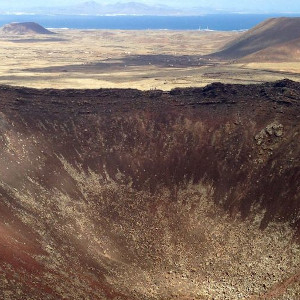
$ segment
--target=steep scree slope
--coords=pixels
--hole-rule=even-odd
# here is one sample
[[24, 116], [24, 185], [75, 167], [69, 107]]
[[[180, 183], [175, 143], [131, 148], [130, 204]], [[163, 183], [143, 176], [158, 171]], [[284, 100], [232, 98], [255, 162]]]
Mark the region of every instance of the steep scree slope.
[[300, 148], [299, 144], [300, 116], [300, 84], [286, 80], [279, 82], [248, 86], [215, 84], [202, 88], [176, 89], [170, 92], [126, 90], [39, 90], [1, 86], [0, 91], [0, 200], [0, 299], [7, 299], [248, 299], [296, 299], [300, 292], [299, 277], [299, 228]]

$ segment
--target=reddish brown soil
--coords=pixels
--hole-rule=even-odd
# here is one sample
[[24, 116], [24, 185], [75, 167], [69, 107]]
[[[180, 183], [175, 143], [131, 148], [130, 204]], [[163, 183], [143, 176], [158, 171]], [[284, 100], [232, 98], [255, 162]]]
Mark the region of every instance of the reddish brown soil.
[[[225, 85], [216, 83], [203, 88], [176, 89], [169, 92], [108, 89], [92, 90], [40, 90], [2, 86], [0, 92], [0, 286], [4, 299], [213, 299], [231, 299], [256, 295], [268, 299], [285, 292], [286, 288], [300, 279], [296, 272], [298, 255], [294, 243], [300, 235], [299, 213], [300, 209], [300, 148], [299, 144], [300, 120], [300, 83], [285, 80], [261, 85]], [[221, 290], [221, 281], [238, 275], [252, 280], [253, 288], [238, 290]], [[284, 262], [282, 269], [273, 273], [275, 279], [259, 277], [270, 264], [279, 265], [277, 258]], [[211, 296], [203, 296], [206, 277], [209, 282], [219, 282], [220, 287], [211, 287]], [[256, 235], [266, 236], [266, 246], [257, 246], [255, 240]], [[258, 268], [243, 266], [244, 261], [262, 266]], [[281, 235], [286, 225], [293, 234]], [[253, 234], [258, 215], [262, 217]], [[221, 226], [224, 231], [213, 231], [215, 226]], [[242, 243], [248, 227], [249, 237]], [[223, 260], [232, 249], [227, 261]], [[247, 253], [244, 259], [239, 253]]]

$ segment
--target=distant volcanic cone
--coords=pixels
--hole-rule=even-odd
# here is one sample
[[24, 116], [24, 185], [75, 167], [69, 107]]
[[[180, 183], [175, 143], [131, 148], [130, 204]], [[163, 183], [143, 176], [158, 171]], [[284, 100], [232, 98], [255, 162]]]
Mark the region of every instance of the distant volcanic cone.
[[48, 30], [40, 25], [34, 22], [25, 22], [23, 23], [12, 23], [4, 25], [0, 30], [1, 33], [8, 34], [18, 35], [37, 34], [53, 34], [55, 33]]
[[239, 59], [239, 60], [247, 58], [251, 61], [281, 61], [292, 60], [297, 61], [299, 58], [300, 24], [300, 20], [299, 16], [294, 18], [271, 18], [259, 24], [228, 44], [220, 51], [211, 55], [213, 56], [226, 59]]

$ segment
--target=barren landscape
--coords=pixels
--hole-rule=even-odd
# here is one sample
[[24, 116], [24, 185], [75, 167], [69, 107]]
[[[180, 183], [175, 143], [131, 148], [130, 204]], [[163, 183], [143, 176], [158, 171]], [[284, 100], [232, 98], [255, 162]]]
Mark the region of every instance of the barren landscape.
[[[1, 30], [0, 116], [0, 300], [79, 300], [83, 299], [98, 300], [300, 300], [300, 64], [297, 54], [299, 40], [292, 35], [288, 40], [284, 33], [273, 39], [272, 28], [297, 28], [299, 20], [276, 19], [262, 24], [248, 32], [52, 30], [56, 34], [24, 34], [24, 27], [45, 32], [35, 24], [11, 25]], [[255, 39], [264, 40], [264, 47], [252, 47]], [[283, 55], [287, 50], [294, 49], [291, 55]]]
[[285, 55], [286, 60], [274, 60], [256, 59], [241, 61], [205, 56], [220, 50], [228, 43], [242, 36], [243, 32], [185, 31], [176, 31], [160, 30], [156, 31], [88, 30], [53, 30], [56, 35], [35, 35], [30, 28], [28, 35], [21, 31], [22, 35], [10, 32], [0, 33], [1, 59], [0, 80], [2, 84], [6, 84], [40, 88], [50, 87], [55, 88], [137, 88], [143, 90], [156, 89], [169, 90], [175, 87], [204, 86], [210, 83], [218, 81], [225, 83], [256, 83], [277, 80], [287, 78], [298, 81], [300, 77], [300, 63], [297, 54], [293, 60], [289, 55]]

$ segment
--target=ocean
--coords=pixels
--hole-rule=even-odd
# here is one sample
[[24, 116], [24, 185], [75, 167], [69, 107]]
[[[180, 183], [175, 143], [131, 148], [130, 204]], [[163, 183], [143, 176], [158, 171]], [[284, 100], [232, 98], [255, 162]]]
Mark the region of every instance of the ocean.
[[90, 16], [82, 15], [78, 16], [58, 15], [0, 15], [0, 26], [13, 22], [27, 22], [29, 21], [36, 22], [47, 28], [59, 28], [82, 29], [110, 29], [133, 30], [145, 30], [149, 29], [156, 30], [200, 30], [219, 30], [223, 31], [244, 30], [249, 29], [268, 18], [285, 16], [294, 17], [300, 17], [300, 14], [216, 14], [215, 15], [193, 16]]

